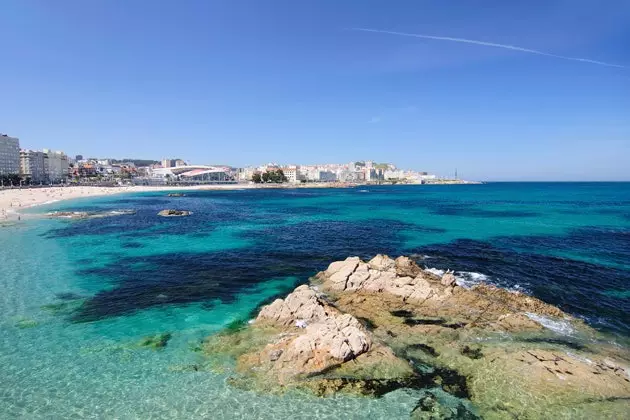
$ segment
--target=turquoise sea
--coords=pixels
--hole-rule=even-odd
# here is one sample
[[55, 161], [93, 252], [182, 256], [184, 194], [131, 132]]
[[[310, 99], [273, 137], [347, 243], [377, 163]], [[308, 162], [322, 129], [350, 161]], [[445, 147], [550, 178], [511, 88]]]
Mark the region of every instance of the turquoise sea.
[[[347, 396], [320, 399], [306, 394], [262, 395], [231, 388], [226, 382], [230, 372], [195, 370], [205, 359], [196, 349], [203, 338], [221, 330], [234, 321], [250, 319], [259, 306], [291, 290], [331, 262], [352, 255], [368, 258], [378, 253], [413, 255], [426, 268], [454, 269], [462, 285], [484, 281], [529, 293], [580, 317], [618, 343], [628, 345], [630, 334], [630, 183], [495, 183], [480, 185], [424, 186], [372, 186], [343, 189], [266, 189], [227, 191], [189, 191], [186, 197], [167, 197], [165, 192], [144, 193], [62, 202], [30, 210], [31, 214], [59, 210], [103, 211], [133, 209], [137, 214], [75, 221], [34, 218], [0, 229], [1, 256], [0, 269], [0, 418], [49, 419], [55, 418], [184, 419], [293, 418], [406, 419], [417, 402], [417, 391], [400, 389], [377, 399]], [[143, 337], [168, 332], [173, 335], [167, 346], [157, 351], [139, 345]], [[187, 218], [161, 218], [155, 214], [166, 207], [190, 210], [194, 213]]]

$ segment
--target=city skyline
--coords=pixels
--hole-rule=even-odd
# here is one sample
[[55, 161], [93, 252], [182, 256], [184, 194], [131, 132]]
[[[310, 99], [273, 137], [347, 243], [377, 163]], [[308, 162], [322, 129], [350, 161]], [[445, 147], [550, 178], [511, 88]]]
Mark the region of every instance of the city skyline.
[[[450, 175], [456, 166], [461, 175], [475, 180], [630, 180], [626, 163], [630, 158], [630, 53], [625, 47], [629, 41], [630, 4], [622, 1], [597, 2], [536, 1], [523, 4], [484, 2], [477, 5], [428, 2], [358, 2], [248, 2], [246, 7], [220, 2], [149, 3], [145, 0], [123, 5], [64, 0], [53, 6], [41, 1], [36, 8], [15, 0], [6, 2], [3, 12], [7, 36], [0, 43], [7, 66], [0, 67], [0, 89], [5, 100], [0, 105], [0, 125], [4, 132], [28, 140], [29, 148], [42, 149], [52, 144], [71, 155], [132, 157], [157, 159], [173, 156], [188, 160], [244, 166], [272, 160], [287, 162], [346, 162], [363, 155], [418, 170]], [[164, 32], [163, 21], [171, 22], [172, 29]]]

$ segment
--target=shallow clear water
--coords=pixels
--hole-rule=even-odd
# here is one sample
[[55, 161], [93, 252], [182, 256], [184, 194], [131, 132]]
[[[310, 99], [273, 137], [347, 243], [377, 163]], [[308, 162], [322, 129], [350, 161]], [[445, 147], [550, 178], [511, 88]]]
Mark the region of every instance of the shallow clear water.
[[[85, 210], [136, 209], [138, 214], [80, 221], [34, 220], [0, 230], [3, 253], [0, 268], [0, 364], [4, 368], [0, 385], [0, 418], [49, 418], [277, 418], [284, 415], [299, 418], [407, 418], [417, 401], [416, 391], [399, 390], [377, 399], [342, 396], [324, 399], [302, 394], [279, 396], [258, 395], [226, 386], [227, 372], [191, 372], [187, 367], [203, 360], [193, 349], [204, 337], [239, 319], [247, 319], [259, 305], [287, 292], [332, 261], [356, 254], [368, 258], [377, 253], [413, 254], [427, 267], [456, 269], [461, 281], [469, 284], [483, 280], [531, 293], [581, 318], [623, 343], [630, 334], [630, 183], [529, 183], [446, 186], [361, 187], [356, 189], [316, 189], [189, 192], [187, 197], [166, 197], [164, 193], [149, 193], [56, 203], [33, 212], [62, 209]], [[137, 346], [144, 336], [170, 331], [174, 335], [167, 347], [158, 352]], [[155, 214], [166, 207], [193, 210], [188, 218], [160, 218]], [[63, 305], [75, 305], [78, 298], [86, 299], [78, 311], [64, 311]]]

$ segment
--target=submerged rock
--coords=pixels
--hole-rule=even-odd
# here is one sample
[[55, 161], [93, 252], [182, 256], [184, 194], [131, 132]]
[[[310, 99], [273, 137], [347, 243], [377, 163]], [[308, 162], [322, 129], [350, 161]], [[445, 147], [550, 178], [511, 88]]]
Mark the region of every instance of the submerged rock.
[[172, 333], [163, 333], [152, 336], [145, 337], [140, 341], [139, 345], [143, 347], [153, 348], [151, 349], [157, 350], [161, 349], [167, 346], [168, 342], [172, 337]]
[[15, 327], [22, 329], [32, 328], [38, 326], [39, 322], [35, 320], [27, 318], [21, 318], [23, 319], [18, 319], [15, 323]]
[[69, 300], [69, 299], [59, 302], [42, 305], [41, 309], [50, 313], [54, 315], [58, 315], [65, 316], [71, 315], [80, 310], [83, 305], [87, 300], [84, 298], [78, 298], [80, 299]]
[[481, 420], [481, 417], [478, 416], [470, 410], [461, 402], [456, 402], [453, 406], [449, 406], [438, 399], [434, 392], [426, 391], [419, 400], [411, 415], [411, 420]]
[[[575, 406], [596, 417], [600, 409], [610, 417], [624, 417], [630, 397], [629, 355], [627, 351], [595, 337], [597, 333], [579, 320], [536, 298], [483, 284], [467, 289], [458, 286], [450, 273], [439, 276], [423, 270], [407, 257], [392, 258], [378, 255], [366, 263], [355, 256], [333, 263], [312, 279], [318, 289], [303, 284], [283, 299], [278, 299], [261, 309], [255, 321], [235, 331], [210, 337], [204, 345], [205, 352], [212, 357], [229, 355], [236, 360], [236, 374], [229, 382], [235, 386], [272, 392], [293, 388], [307, 389], [319, 395], [329, 395], [343, 391], [378, 396], [398, 388], [436, 389], [445, 394], [438, 399], [433, 391], [425, 394], [412, 414], [413, 418], [480, 418], [461, 401], [468, 397], [483, 418], [555, 418], [571, 416]], [[552, 337], [558, 332], [548, 326], [566, 325], [571, 333], [588, 335], [584, 345]], [[443, 405], [444, 395], [461, 400]]]
[[169, 197], [184, 197], [187, 195], [184, 193], [170, 193], [166, 195]]
[[136, 214], [136, 210], [110, 210], [106, 211], [97, 211], [93, 212], [85, 211], [60, 211], [50, 212], [45, 215], [50, 218], [68, 219], [73, 220], [89, 219], [109, 217], [125, 215], [132, 215]]
[[164, 217], [177, 217], [188, 216], [192, 214], [192, 212], [185, 210], [166, 209], [159, 212], [158, 215]]

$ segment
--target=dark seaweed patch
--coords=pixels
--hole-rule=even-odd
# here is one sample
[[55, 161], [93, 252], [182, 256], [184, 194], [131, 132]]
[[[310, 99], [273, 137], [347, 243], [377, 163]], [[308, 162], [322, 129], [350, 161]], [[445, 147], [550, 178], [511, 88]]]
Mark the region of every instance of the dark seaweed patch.
[[371, 320], [367, 318], [363, 317], [356, 317], [362, 324], [364, 327], [370, 331], [372, 331], [377, 328], [377, 325]]
[[394, 316], [404, 318], [408, 318], [413, 317], [413, 312], [412, 312], [408, 310], [393, 310], [395, 311], [390, 311], [390, 314]]
[[72, 300], [83, 299], [84, 297], [75, 293], [71, 292], [63, 292], [59, 293], [55, 294], [56, 299], [67, 301]]
[[408, 346], [409, 350], [420, 350], [434, 357], [435, 357], [439, 356], [439, 353], [432, 347], [426, 344], [420, 343], [415, 343], [417, 344], [412, 344]]
[[140, 248], [144, 247], [144, 245], [140, 243], [136, 242], [126, 242], [121, 245], [122, 248], [131, 249], [136, 248]]
[[[203, 302], [209, 308], [215, 301], [231, 302], [241, 293], [245, 293], [256, 285], [269, 279], [287, 277], [303, 279], [326, 267], [331, 261], [343, 259], [350, 255], [358, 255], [366, 259], [380, 252], [392, 252], [400, 247], [402, 240], [398, 232], [407, 224], [385, 220], [371, 220], [363, 223], [339, 222], [310, 222], [297, 225], [268, 227], [257, 231], [249, 231], [243, 235], [262, 245], [234, 251], [225, 251], [202, 253], [179, 253], [150, 256], [118, 258], [112, 263], [105, 266], [79, 270], [78, 274], [108, 279], [114, 287], [100, 292], [86, 301], [78, 313], [73, 315], [72, 320], [76, 322], [86, 322], [129, 313], [154, 306]], [[296, 284], [290, 280], [278, 294], [287, 294]]]
[[462, 354], [472, 359], [479, 359], [483, 357], [483, 355], [482, 350], [480, 346], [473, 346], [465, 345], [461, 350], [461, 354]]

